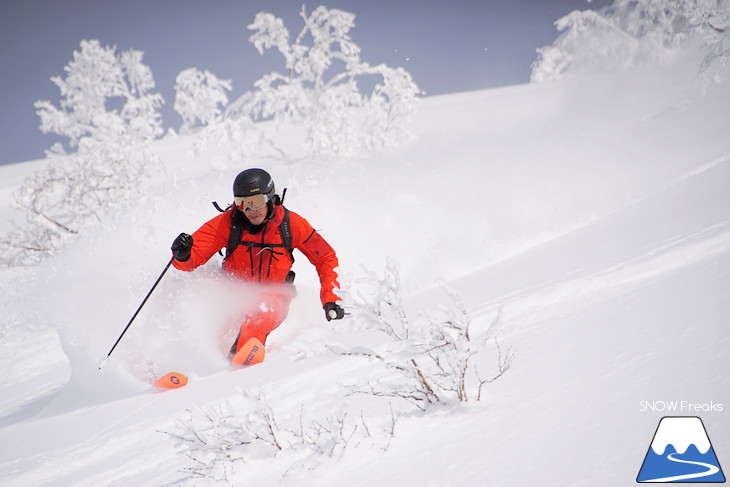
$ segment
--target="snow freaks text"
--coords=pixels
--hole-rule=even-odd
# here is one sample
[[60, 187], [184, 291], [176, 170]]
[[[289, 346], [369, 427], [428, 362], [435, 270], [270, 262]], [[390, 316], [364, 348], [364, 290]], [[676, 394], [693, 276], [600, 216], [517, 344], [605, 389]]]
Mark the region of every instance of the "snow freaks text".
[[639, 412], [660, 412], [683, 413], [718, 412], [724, 412], [724, 406], [722, 403], [708, 402], [701, 403], [682, 400], [680, 401], [639, 401]]

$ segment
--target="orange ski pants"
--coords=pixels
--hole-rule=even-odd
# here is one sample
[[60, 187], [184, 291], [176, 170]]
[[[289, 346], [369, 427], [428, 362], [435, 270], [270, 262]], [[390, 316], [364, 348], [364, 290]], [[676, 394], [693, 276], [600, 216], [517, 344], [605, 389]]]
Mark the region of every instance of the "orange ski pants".
[[253, 312], [248, 314], [240, 329], [238, 336], [230, 352], [235, 353], [251, 338], [256, 338], [264, 345], [268, 335], [282, 323], [288, 314], [290, 304], [293, 297], [290, 293], [263, 292], [260, 294], [259, 307]]

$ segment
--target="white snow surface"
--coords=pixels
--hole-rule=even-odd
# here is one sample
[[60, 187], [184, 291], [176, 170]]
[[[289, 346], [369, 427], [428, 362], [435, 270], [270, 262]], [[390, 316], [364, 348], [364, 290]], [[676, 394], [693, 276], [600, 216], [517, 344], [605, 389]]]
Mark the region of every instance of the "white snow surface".
[[[720, 410], [683, 412], [702, 417], [721, 465], [730, 465], [730, 109], [730, 84], [726, 81], [702, 90], [694, 83], [700, 57], [688, 49], [668, 65], [602, 76], [424, 98], [413, 119], [414, 142], [393, 152], [354, 159], [291, 162], [271, 160], [224, 164], [206, 153], [190, 158], [191, 137], [167, 138], [154, 144], [165, 166], [142, 196], [38, 266], [0, 270], [0, 486], [160, 486], [164, 485], [431, 486], [612, 486], [633, 484], [663, 411], [641, 411], [640, 401], [680, 401], [724, 405]], [[298, 293], [286, 322], [269, 337], [266, 362], [247, 369], [229, 371], [224, 354], [232, 339], [231, 315], [244, 306], [247, 287], [218, 278], [219, 257], [192, 274], [170, 270], [101, 371], [100, 363], [171, 256], [168, 247], [178, 232], [191, 232], [216, 213], [210, 201], [227, 202], [234, 175], [249, 166], [266, 167], [280, 188], [288, 187], [286, 205], [309, 220], [337, 250], [343, 276], [359, 277], [365, 268], [381, 273], [388, 256], [399, 264], [408, 312], [415, 314], [449, 302], [435, 283], [440, 277], [459, 293], [476, 323], [490, 323], [501, 307], [500, 346], [517, 354], [511, 370], [486, 388], [480, 401], [439, 405], [422, 412], [403, 402], [342, 394], [342, 385], [376, 379], [372, 360], [331, 352], [339, 346], [379, 347], [381, 338], [349, 318], [327, 323], [319, 303], [317, 275], [301, 254], [296, 263]], [[225, 480], [194, 476], [186, 444], [173, 436], [193, 414], [244, 403], [242, 392], [262, 393], [280, 423], [298, 423], [300, 415], [345, 410], [351, 415], [388, 420], [392, 410], [401, 414], [389, 442], [353, 445], [335, 455], [303, 458], [298, 452], [258, 453], [237, 464]], [[0, 167], [0, 212], [4, 226], [12, 213], [9, 194], [21, 183], [17, 172], [42, 166], [41, 162]], [[163, 393], [150, 391], [153, 379], [173, 370], [190, 376], [188, 387]]]

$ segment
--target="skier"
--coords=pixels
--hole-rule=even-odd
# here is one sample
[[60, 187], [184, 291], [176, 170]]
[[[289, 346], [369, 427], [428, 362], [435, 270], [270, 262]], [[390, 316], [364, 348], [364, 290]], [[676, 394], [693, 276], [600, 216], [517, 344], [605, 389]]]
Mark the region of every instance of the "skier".
[[184, 271], [190, 271], [205, 263], [219, 250], [226, 248], [227, 252], [222, 264], [224, 271], [246, 281], [264, 284], [258, 294], [259, 300], [253, 311], [247, 315], [231, 348], [229, 359], [251, 338], [256, 338], [264, 345], [268, 335], [283, 322], [288, 313], [289, 305], [295, 294], [293, 283], [294, 274], [291, 270], [294, 259], [290, 251], [299, 249], [315, 267], [321, 284], [320, 297], [327, 320], [341, 319], [345, 314], [334, 291], [338, 286], [336, 269], [338, 261], [335, 251], [303, 217], [285, 208], [269, 173], [262, 169], [252, 168], [239, 173], [233, 183], [234, 202], [228, 209], [206, 223], [191, 235], [182, 232], [174, 241], [171, 247], [174, 267]]

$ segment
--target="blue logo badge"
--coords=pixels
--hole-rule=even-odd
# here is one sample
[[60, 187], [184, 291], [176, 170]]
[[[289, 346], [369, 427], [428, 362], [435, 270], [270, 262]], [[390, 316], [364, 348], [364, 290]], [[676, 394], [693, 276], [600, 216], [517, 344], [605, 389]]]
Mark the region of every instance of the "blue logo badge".
[[701, 419], [697, 417], [664, 417], [660, 421], [637, 478], [637, 482], [642, 483], [688, 482], [697, 483], [724, 483], [726, 480]]

